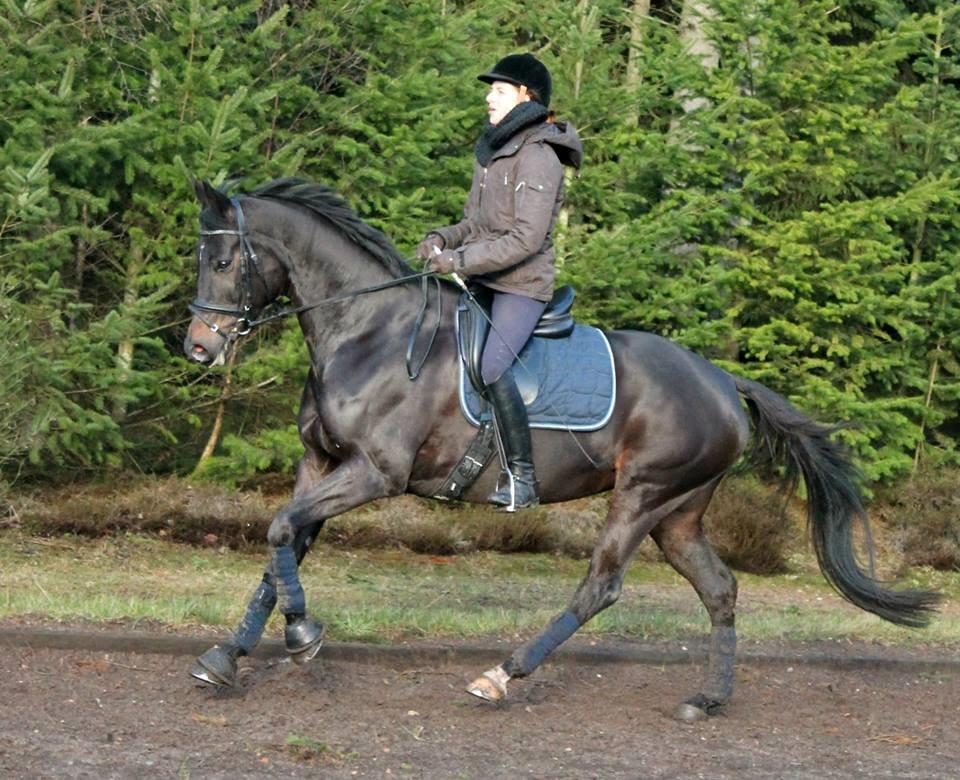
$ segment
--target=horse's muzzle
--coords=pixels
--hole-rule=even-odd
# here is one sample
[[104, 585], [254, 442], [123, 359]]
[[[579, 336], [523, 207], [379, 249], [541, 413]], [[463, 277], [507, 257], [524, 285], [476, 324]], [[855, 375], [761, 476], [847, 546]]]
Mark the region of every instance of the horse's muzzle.
[[[228, 347], [230, 342], [221, 330], [214, 331], [208, 324], [195, 316], [191, 321], [184, 342], [184, 351], [188, 358], [203, 365], [214, 366], [224, 364]], [[218, 327], [224, 327], [217, 323]]]

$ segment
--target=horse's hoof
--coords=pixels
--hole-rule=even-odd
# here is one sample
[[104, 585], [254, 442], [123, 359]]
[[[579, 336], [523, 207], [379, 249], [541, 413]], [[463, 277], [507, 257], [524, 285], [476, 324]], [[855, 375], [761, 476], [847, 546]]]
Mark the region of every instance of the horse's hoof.
[[219, 645], [215, 645], [200, 656], [190, 672], [191, 676], [200, 681], [218, 687], [226, 686], [231, 687], [235, 686], [237, 671], [236, 659], [226, 650]]
[[321, 647], [325, 633], [325, 626], [312, 618], [306, 617], [285, 627], [285, 641], [286, 649], [295, 663], [302, 664], [311, 661], [318, 653]]
[[674, 714], [676, 720], [687, 723], [693, 723], [705, 720], [709, 717], [706, 711], [690, 703], [684, 702], [677, 707]]
[[481, 676], [472, 682], [466, 689], [468, 693], [489, 702], [501, 702], [507, 695], [506, 684], [510, 677], [499, 667], [485, 672]]
[[702, 694], [697, 694], [679, 705], [674, 713], [674, 718], [682, 722], [692, 723], [701, 721], [719, 713], [724, 708], [724, 702], [708, 698]]

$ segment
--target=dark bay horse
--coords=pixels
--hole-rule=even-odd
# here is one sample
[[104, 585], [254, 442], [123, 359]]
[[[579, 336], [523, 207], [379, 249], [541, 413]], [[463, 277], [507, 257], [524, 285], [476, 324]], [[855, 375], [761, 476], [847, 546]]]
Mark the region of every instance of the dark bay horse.
[[[296, 309], [311, 361], [298, 421], [304, 448], [292, 500], [277, 513], [267, 534], [271, 552], [266, 571], [230, 641], [200, 656], [193, 676], [216, 685], [234, 685], [237, 658], [254, 649], [275, 606], [286, 617], [285, 640], [295, 661], [314, 657], [323, 637], [323, 625], [308, 616], [297, 567], [327, 519], [374, 500], [404, 493], [433, 496], [476, 434], [458, 407], [458, 353], [452, 324], [459, 290], [445, 281], [429, 313], [441, 319], [437, 342], [417, 381], [408, 379], [403, 357], [421, 302], [419, 285], [403, 278], [415, 275], [384, 236], [358, 218], [330, 188], [290, 179], [273, 181], [240, 198], [229, 198], [203, 181], [194, 185], [201, 204], [198, 292], [184, 348], [189, 358], [204, 364], [218, 363], [234, 340], [252, 328], [266, 304], [286, 295]], [[751, 440], [784, 469], [789, 484], [805, 480], [813, 545], [823, 574], [840, 594], [859, 607], [900, 625], [924, 626], [939, 597], [934, 592], [886, 590], [857, 562], [852, 525], [865, 519], [854, 468], [843, 449], [830, 439], [833, 429], [814, 423], [765, 386], [734, 376], [665, 339], [643, 332], [609, 332], [619, 393], [611, 420], [601, 431], [577, 435], [590, 462], [563, 431], [535, 430], [532, 439], [543, 501], [553, 503], [612, 489], [608, 516], [583, 579], [566, 610], [498, 667], [484, 672], [467, 690], [490, 701], [505, 697], [508, 679], [526, 676], [578, 628], [618, 599], [626, 570], [641, 541], [650, 533], [671, 565], [692, 584], [710, 616], [709, 662], [701, 689], [680, 705], [677, 716], [690, 720], [713, 713], [729, 701], [733, 687], [736, 581], [705, 539], [701, 519], [717, 485]], [[463, 498], [482, 503], [494, 487], [496, 468], [489, 468]], [[387, 289], [356, 298], [345, 294], [382, 285]]]

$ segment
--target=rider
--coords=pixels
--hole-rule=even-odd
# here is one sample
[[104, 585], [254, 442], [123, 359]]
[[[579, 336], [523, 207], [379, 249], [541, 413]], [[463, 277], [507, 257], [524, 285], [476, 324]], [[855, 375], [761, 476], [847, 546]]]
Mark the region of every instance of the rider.
[[552, 229], [563, 200], [563, 165], [579, 169], [582, 158], [581, 142], [571, 124], [557, 121], [548, 109], [551, 95], [551, 77], [547, 67], [531, 54], [510, 54], [477, 78], [490, 85], [486, 98], [489, 118], [475, 146], [476, 165], [463, 221], [430, 232], [417, 248], [417, 256], [428, 261], [428, 268], [439, 273], [456, 273], [492, 291], [491, 328], [482, 356], [481, 373], [494, 409], [494, 419], [506, 458], [496, 492], [489, 497], [490, 502], [510, 509], [533, 506], [539, 502], [527, 413], [510, 366], [528, 340], [553, 293], [555, 273]]

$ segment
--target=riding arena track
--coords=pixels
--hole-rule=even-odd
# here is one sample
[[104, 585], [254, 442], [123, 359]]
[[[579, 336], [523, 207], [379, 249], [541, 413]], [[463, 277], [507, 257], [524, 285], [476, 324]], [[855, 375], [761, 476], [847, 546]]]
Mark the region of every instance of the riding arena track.
[[513, 681], [507, 703], [491, 705], [464, 694], [464, 686], [484, 667], [507, 653], [511, 643], [371, 645], [328, 643], [313, 663], [298, 667], [285, 657], [280, 640], [266, 640], [253, 658], [242, 659], [238, 687], [224, 691], [200, 686], [187, 675], [198, 649], [209, 646], [211, 638], [129, 629], [118, 631], [7, 624], [0, 625], [0, 776], [7, 778], [87, 778], [172, 777], [184, 778], [377, 777], [468, 778], [943, 778], [955, 776], [960, 750], [960, 656], [955, 649], [895, 649], [845, 643], [741, 645], [735, 697], [722, 714], [694, 723], [681, 723], [670, 717], [680, 698], [698, 685], [706, 655], [704, 646], [575, 639], [528, 679]]

